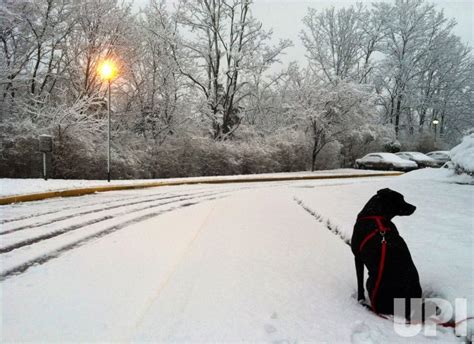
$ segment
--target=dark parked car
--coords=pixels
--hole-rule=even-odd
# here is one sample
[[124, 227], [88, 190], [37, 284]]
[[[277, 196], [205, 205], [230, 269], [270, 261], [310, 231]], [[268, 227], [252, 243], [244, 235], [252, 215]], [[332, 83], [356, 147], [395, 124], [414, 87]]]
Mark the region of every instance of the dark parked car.
[[441, 164], [432, 158], [422, 153], [418, 152], [398, 152], [400, 153], [396, 153], [396, 155], [404, 159], [409, 160], [416, 162], [419, 168], [432, 167], [439, 167], [443, 164]]
[[355, 161], [355, 168], [366, 169], [394, 170], [408, 171], [416, 169], [418, 167], [415, 162], [403, 159], [394, 154], [390, 153], [371, 153]]

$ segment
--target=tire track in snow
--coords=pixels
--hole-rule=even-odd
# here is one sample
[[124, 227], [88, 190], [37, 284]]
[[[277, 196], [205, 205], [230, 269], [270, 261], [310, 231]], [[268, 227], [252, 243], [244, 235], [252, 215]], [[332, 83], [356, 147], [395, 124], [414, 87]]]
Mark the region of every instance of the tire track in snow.
[[[20, 208], [21, 211], [25, 208], [30, 209], [32, 206], [41, 208], [46, 207], [50, 207], [54, 204], [60, 204], [61, 209], [43, 212], [34, 212], [32, 215], [30, 210], [28, 215], [22, 215], [18, 217], [11, 216], [9, 219], [0, 219], [0, 224], [15, 222], [63, 212], [73, 209], [79, 209], [101, 205], [107, 202], [108, 204], [127, 201], [125, 200], [142, 199], [148, 197], [156, 196], [156, 194], [141, 195], [123, 196], [124, 193], [136, 192], [143, 193], [143, 190], [130, 190], [122, 191], [123, 190], [112, 193], [99, 193], [75, 197], [66, 199], [68, 203], [79, 203], [74, 205], [64, 206], [65, 198], [55, 198], [51, 200], [46, 200], [35, 202], [31, 202], [8, 205], [0, 206], [0, 209], [9, 209], [9, 211], [16, 208]], [[193, 191], [204, 193], [215, 189], [214, 184], [213, 186], [193, 187]], [[183, 192], [176, 191], [170, 192], [159, 193], [160, 196], [172, 195], [177, 196], [181, 195]], [[235, 186], [230, 186], [225, 189], [240, 190], [251, 188], [252, 187], [235, 188]], [[84, 200], [94, 197], [94, 201], [85, 203]], [[116, 198], [118, 194], [121, 195], [119, 199], [108, 199], [114, 197]], [[154, 190], [156, 188], [145, 189], [149, 192]], [[106, 198], [95, 201], [96, 197]], [[192, 190], [182, 190], [185, 192], [189, 192]]]
[[[76, 228], [72, 231], [68, 231], [51, 237], [52, 241], [47, 238], [42, 238], [42, 240], [35, 240], [35, 238], [27, 238], [28, 241], [32, 240], [36, 241], [27, 243], [21, 247], [17, 247], [12, 249], [7, 249], [12, 253], [5, 252], [2, 259], [5, 272], [0, 273], [0, 282], [4, 279], [17, 274], [24, 270], [26, 271], [30, 266], [43, 261], [41, 250], [47, 251], [45, 250], [51, 251], [50, 246], [58, 245], [57, 243], [58, 239], [60, 243], [69, 240], [71, 240], [70, 235], [74, 240], [78, 240], [82, 242], [82, 231], [77, 231]], [[201, 195], [201, 197], [213, 195], [221, 195], [221, 197], [217, 196], [210, 199], [215, 199], [225, 197], [224, 195], [228, 193], [247, 190], [281, 186], [283, 185], [287, 185], [287, 183], [269, 183], [265, 185], [258, 185], [253, 184], [248, 186], [230, 187], [224, 189], [219, 187], [217, 191], [215, 186], [203, 188], [199, 190], [216, 190], [217, 192], [206, 195]], [[96, 228], [88, 229], [94, 227], [95, 223], [84, 226], [84, 222], [81, 227], [82, 229], [90, 231], [96, 231], [101, 230]], [[182, 205], [183, 206], [189, 206], [194, 204], [197, 202], [189, 202]], [[112, 221], [117, 220], [117, 215], [112, 217], [106, 219]], [[34, 251], [38, 251], [38, 246], [43, 247], [37, 255]], [[172, 202], [167, 202], [169, 205], [180, 201], [175, 200]], [[22, 260], [23, 257], [23, 262], [16, 264], [15, 261]], [[114, 228], [118, 226], [122, 229], [120, 221]], [[135, 213], [145, 211], [143, 210], [135, 210]], [[60, 239], [67, 234], [68, 238]], [[191, 196], [189, 200], [197, 198]], [[18, 248], [18, 252], [14, 250]], [[11, 268], [7, 266], [11, 264]], [[158, 212], [160, 215], [162, 212]], [[25, 260], [25, 255], [27, 256]]]
[[[139, 190], [123, 190], [107, 193], [98, 192], [98, 193], [68, 198], [61, 197], [32, 202], [20, 203], [0, 206], [0, 209], [13, 209], [17, 208], [22, 211], [25, 208], [31, 208], [32, 206], [40, 208], [47, 208], [57, 204], [59, 204], [61, 208], [56, 210], [52, 210], [44, 212], [36, 212], [32, 214], [14, 217], [14, 215], [9, 218], [0, 220], [0, 224], [15, 222], [34, 218], [61, 212], [72, 209], [76, 209], [101, 205], [105, 202], [109, 204], [113, 203], [122, 202], [129, 200], [140, 199], [146, 197], [157, 196], [157, 193], [151, 194], [156, 188], [146, 188], [147, 195], [143, 195], [143, 189]], [[178, 191], [170, 192], [171, 191], [163, 192], [160, 190], [158, 194], [162, 196], [171, 195], [178, 196], [183, 193]], [[203, 192], [210, 191], [210, 187], [199, 187], [197, 188], [193, 188], [193, 191], [198, 191]], [[64, 207], [63, 202], [75, 203]], [[130, 193], [134, 193], [131, 195], [126, 195]], [[100, 200], [96, 200], [98, 196]], [[192, 190], [187, 190], [188, 192]]]
[[[37, 236], [23, 240], [14, 243], [0, 248], [0, 254], [2, 254], [13, 251], [13, 250], [34, 244], [44, 240], [47, 240], [72, 231], [88, 226], [118, 217], [116, 216], [118, 215], [112, 214], [93, 219], [56, 230]], [[160, 207], [170, 204], [186, 200], [190, 200], [202, 197], [212, 196], [220, 193], [210, 193], [202, 195], [197, 195], [193, 197], [188, 194], [183, 194], [181, 198], [175, 199], [171, 201], [163, 202], [156, 204], [151, 204], [143, 207], [131, 209], [120, 213], [120, 216], [138, 212], [143, 210]], [[163, 197], [155, 200], [145, 201], [148, 203], [164, 199]], [[67, 217], [66, 219], [74, 218], [72, 217]], [[78, 214], [76, 217], [84, 214]], [[175, 197], [167, 197], [170, 198], [177, 198]]]
[[[165, 197], [148, 196], [147, 198], [132, 202], [118, 204], [118, 205], [107, 206], [100, 208], [96, 208], [89, 210], [62, 216], [54, 218], [41, 222], [32, 223], [24, 226], [16, 227], [6, 230], [0, 232], [0, 236], [8, 234], [27, 229], [35, 228], [70, 219], [89, 214], [97, 213], [113, 209], [144, 203], [148, 203], [153, 202], [158, 200], [176, 198], [182, 196], [187, 196], [192, 194], [180, 194], [182, 195], [164, 196]], [[1, 248], [0, 251], [1, 254]]]
[[[49, 239], [79, 228], [96, 223], [111, 219], [114, 216], [118, 216], [116, 213], [111, 216], [106, 215], [99, 218], [93, 218], [87, 221], [81, 222], [65, 228], [50, 229], [46, 228], [41, 230], [44, 234], [38, 235], [36, 229], [40, 227], [52, 224], [57, 224], [62, 221], [80, 218], [81, 216], [93, 214], [138, 204], [155, 202], [159, 200], [181, 198], [187, 196], [191, 196], [195, 197], [203, 195], [207, 192], [207, 195], [225, 193], [244, 190], [250, 187], [228, 188], [219, 188], [199, 188], [200, 191], [192, 193], [170, 194], [172, 195], [159, 197], [149, 196], [136, 202], [128, 202], [117, 205], [98, 208], [52, 219], [47, 221], [30, 224], [26, 226], [17, 227], [3, 231], [0, 235], [6, 235], [2, 240], [4, 244], [0, 249], [0, 254], [6, 253], [22, 247], [30, 245], [43, 240]], [[155, 206], [156, 205], [146, 206], [147, 207], [136, 208], [120, 213], [121, 215], [139, 211]], [[32, 232], [17, 236], [17, 238], [11, 236], [22, 230], [29, 230], [26, 232]], [[172, 202], [166, 202], [163, 204], [168, 204]], [[216, 192], [209, 193], [212, 190]], [[180, 199], [173, 201], [174, 202], [179, 201]]]
[[[0, 224], [15, 222], [53, 214], [58, 213], [72, 209], [84, 208], [102, 204], [105, 203], [103, 199], [99, 201], [95, 202], [84, 203], [84, 201], [77, 198], [72, 199], [77, 200], [78, 204], [67, 206], [63, 206], [57, 210], [52, 210], [44, 212], [36, 212], [32, 214], [28, 215], [24, 215], [17, 217], [13, 217], [6, 219], [0, 220]], [[53, 204], [64, 202], [64, 198], [59, 198], [48, 202], [46, 201], [38, 201], [42, 204], [35, 204], [35, 206], [44, 207], [50, 207], [52, 202]], [[138, 196], [137, 195], [124, 197], [116, 200], [111, 200], [107, 203], [112, 203], [121, 202], [132, 199], [143, 198], [143, 196]], [[22, 204], [5, 205], [0, 207], [9, 207], [14, 209], [15, 207], [21, 206], [22, 208], [31, 206], [29, 203], [20, 203]], [[95, 194], [79, 196], [77, 197], [92, 197], [103, 196], [97, 193]], [[70, 203], [77, 203], [75, 201]]]
[[[5, 208], [9, 207], [11, 208], [20, 207], [24, 208], [31, 207], [47, 208], [58, 203], [62, 208], [43, 212], [35, 212], [32, 214], [8, 218], [9, 219], [0, 220], [0, 224], [16, 222], [35, 218], [48, 215], [70, 211], [72, 209], [76, 210], [99, 205], [103, 205], [105, 203], [110, 204], [121, 203], [132, 200], [141, 199], [159, 196], [178, 196], [182, 194], [182, 192], [172, 192], [148, 193], [143, 196], [143, 190], [137, 191], [137, 190], [120, 190], [115, 193], [98, 193], [74, 197], [65, 199], [61, 197], [49, 201], [47, 200], [43, 200], [35, 202], [29, 202], [10, 205], [0, 206]], [[204, 188], [200, 188], [192, 191], [205, 192], [210, 190]], [[75, 203], [64, 207], [63, 202]], [[135, 193], [132, 196], [128, 195], [129, 196], [123, 194], [131, 192]], [[93, 197], [92, 202], [88, 199]], [[146, 191], [150, 191], [154, 189], [149, 189]], [[96, 197], [100, 197], [98, 201]], [[138, 192], [141, 194], [135, 194]], [[86, 199], [89, 202], [85, 202]]]
[[[207, 195], [200, 201], [193, 202], [193, 200], [200, 198], [197, 197], [185, 199], [183, 204], [171, 207], [171, 208], [158, 211], [147, 212], [144, 214], [134, 217], [130, 219], [97, 231], [91, 234], [87, 235], [53, 250], [36, 257], [20, 264], [7, 269], [0, 274], [0, 282], [11, 277], [20, 275], [33, 266], [45, 264], [46, 262], [59, 257], [63, 254], [71, 250], [75, 249], [88, 243], [106, 236], [133, 224], [182, 208], [198, 204], [202, 202], [220, 199], [225, 197], [222, 192]], [[172, 203], [179, 203], [177, 200]], [[172, 204], [171, 202], [167, 204]]]

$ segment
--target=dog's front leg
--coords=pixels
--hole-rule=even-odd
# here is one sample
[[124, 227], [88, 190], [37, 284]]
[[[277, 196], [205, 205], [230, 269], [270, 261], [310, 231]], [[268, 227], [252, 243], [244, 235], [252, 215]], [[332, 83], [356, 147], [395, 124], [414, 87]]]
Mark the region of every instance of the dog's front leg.
[[358, 301], [361, 302], [365, 301], [364, 284], [364, 265], [362, 261], [356, 256], [355, 257], [355, 261], [357, 280], [358, 294]]

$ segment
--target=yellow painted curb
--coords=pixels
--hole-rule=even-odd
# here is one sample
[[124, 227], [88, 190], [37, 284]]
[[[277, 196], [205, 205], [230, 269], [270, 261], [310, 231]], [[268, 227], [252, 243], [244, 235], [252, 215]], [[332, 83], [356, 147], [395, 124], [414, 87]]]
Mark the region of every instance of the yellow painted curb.
[[285, 176], [246, 178], [245, 177], [232, 179], [195, 179], [175, 181], [167, 181], [127, 185], [103, 186], [63, 190], [21, 195], [16, 195], [4, 197], [0, 197], [0, 205], [5, 205], [20, 202], [24, 202], [41, 200], [58, 197], [67, 197], [78, 196], [100, 192], [136, 189], [152, 187], [184, 185], [199, 184], [219, 184], [230, 183], [263, 182], [301, 180], [330, 179], [355, 178], [386, 176], [397, 176], [403, 174], [403, 172], [385, 172], [383, 173], [351, 174], [343, 175], [323, 175], [291, 176], [285, 177]]

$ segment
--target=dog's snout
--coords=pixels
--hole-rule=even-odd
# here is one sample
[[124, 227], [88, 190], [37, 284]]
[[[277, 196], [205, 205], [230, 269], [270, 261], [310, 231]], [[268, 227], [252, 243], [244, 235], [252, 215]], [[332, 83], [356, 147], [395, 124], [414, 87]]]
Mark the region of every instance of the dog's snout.
[[416, 206], [406, 203], [406, 204], [403, 210], [401, 215], [405, 215], [407, 216], [413, 214], [416, 209]]

